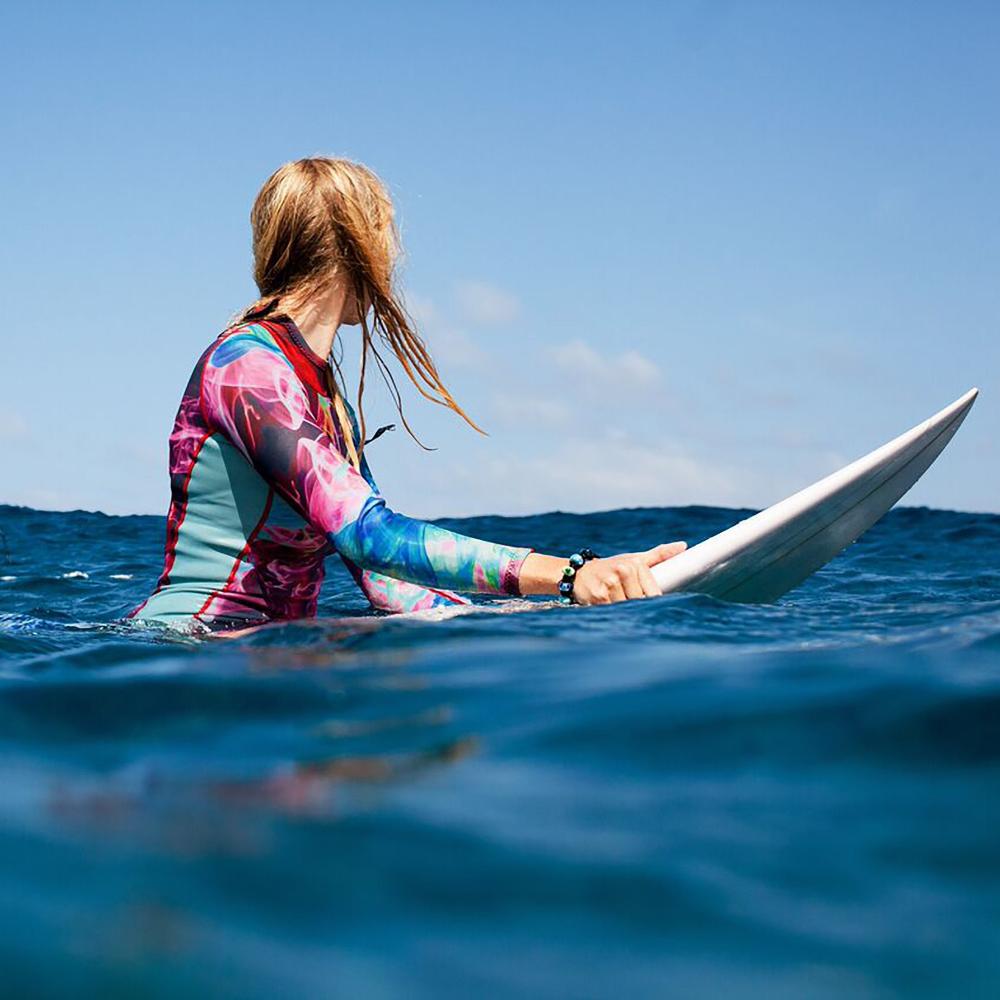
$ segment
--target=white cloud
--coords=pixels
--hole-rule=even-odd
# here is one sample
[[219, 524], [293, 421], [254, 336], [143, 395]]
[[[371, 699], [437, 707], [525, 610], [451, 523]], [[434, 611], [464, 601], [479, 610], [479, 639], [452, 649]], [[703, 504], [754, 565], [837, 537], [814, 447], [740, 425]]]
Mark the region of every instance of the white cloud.
[[446, 366], [473, 367], [489, 362], [489, 356], [470, 336], [460, 330], [445, 326], [431, 328], [425, 338], [434, 358]]
[[659, 369], [656, 364], [636, 351], [630, 349], [617, 358], [617, 367], [621, 374], [631, 381], [642, 384], [650, 384], [659, 378]]
[[406, 307], [417, 326], [418, 331], [427, 343], [433, 357], [445, 367], [475, 367], [489, 363], [489, 355], [469, 334], [454, 325], [431, 298], [410, 292], [406, 295]]
[[407, 292], [405, 299], [406, 309], [418, 325], [433, 324], [438, 318], [438, 312], [432, 300], [417, 293]]
[[522, 442], [522, 450], [504, 447], [498, 437], [481, 459], [452, 464], [445, 475], [429, 477], [421, 487], [419, 499], [412, 497], [413, 512], [433, 516], [462, 516], [474, 513], [526, 514], [552, 510], [589, 511], [638, 506], [670, 506], [692, 504], [738, 505], [743, 481], [739, 471], [717, 460], [696, 460], [680, 447], [667, 443], [651, 447], [619, 433], [590, 437], [564, 437], [546, 449], [535, 437]]
[[521, 313], [520, 303], [514, 295], [485, 282], [470, 281], [458, 284], [455, 289], [455, 298], [461, 317], [469, 323], [478, 326], [502, 326], [515, 321]]
[[564, 498], [566, 482], [572, 482], [574, 497], [569, 506], [575, 509], [604, 509], [624, 506], [727, 502], [733, 495], [731, 478], [717, 464], [698, 461], [668, 442], [654, 447], [631, 440], [624, 435], [615, 434], [599, 440], [581, 439], [568, 441], [553, 454], [531, 461], [533, 481], [540, 487]]
[[552, 349], [551, 354], [558, 368], [570, 374], [583, 377], [593, 382], [636, 387], [650, 386], [660, 379], [660, 370], [655, 363], [635, 350], [629, 350], [619, 355], [605, 356], [581, 340], [574, 340]]
[[527, 423], [542, 423], [549, 426], [566, 426], [573, 420], [573, 412], [569, 405], [560, 399], [537, 395], [496, 394], [493, 399], [493, 409], [498, 420], [505, 424], [522, 427]]
[[21, 440], [27, 438], [29, 429], [27, 421], [19, 414], [11, 412], [0, 412], [0, 440], [8, 441]]

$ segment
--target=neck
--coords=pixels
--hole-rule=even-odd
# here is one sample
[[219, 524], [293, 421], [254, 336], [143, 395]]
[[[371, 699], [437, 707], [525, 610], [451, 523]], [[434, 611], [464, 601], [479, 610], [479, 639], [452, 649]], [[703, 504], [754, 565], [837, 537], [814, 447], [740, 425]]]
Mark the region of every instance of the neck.
[[339, 283], [335, 283], [329, 291], [315, 296], [303, 302], [298, 302], [293, 300], [279, 301], [278, 308], [292, 318], [310, 349], [321, 358], [326, 359], [330, 356], [338, 329], [342, 322], [346, 306], [346, 294]]

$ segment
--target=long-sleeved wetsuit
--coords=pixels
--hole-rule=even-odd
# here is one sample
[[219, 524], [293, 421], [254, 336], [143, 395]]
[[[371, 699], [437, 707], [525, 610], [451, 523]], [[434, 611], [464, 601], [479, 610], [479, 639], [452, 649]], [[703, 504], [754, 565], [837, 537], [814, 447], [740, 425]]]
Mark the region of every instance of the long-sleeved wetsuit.
[[337, 551], [375, 608], [402, 612], [465, 601], [451, 590], [517, 594], [520, 567], [529, 550], [480, 541], [392, 512], [381, 497], [362, 456], [360, 472], [344, 457], [348, 451], [334, 413], [329, 365], [311, 351], [293, 322], [285, 316], [239, 325], [224, 332], [199, 359], [181, 402], [169, 444], [172, 501], [168, 514], [164, 569], [153, 594], [129, 616], [176, 625], [228, 629], [267, 621], [314, 616], [324, 573], [324, 558]]

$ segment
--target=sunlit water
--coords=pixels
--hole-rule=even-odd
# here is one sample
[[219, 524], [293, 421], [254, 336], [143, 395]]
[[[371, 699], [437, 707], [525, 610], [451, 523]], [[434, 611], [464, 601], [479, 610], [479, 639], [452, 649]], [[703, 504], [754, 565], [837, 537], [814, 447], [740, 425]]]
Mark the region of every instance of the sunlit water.
[[[0, 508], [0, 971], [5, 995], [277, 997], [1000, 996], [1000, 517], [917, 509], [896, 510], [839, 559], [777, 604], [751, 608], [686, 594], [598, 610], [494, 600], [449, 619], [376, 617], [333, 562], [319, 621], [270, 627], [244, 639], [192, 641], [115, 623], [152, 586], [162, 558], [163, 520]], [[562, 553], [584, 543], [609, 553], [682, 537], [695, 543], [747, 512], [685, 508], [446, 522], [469, 533]]]

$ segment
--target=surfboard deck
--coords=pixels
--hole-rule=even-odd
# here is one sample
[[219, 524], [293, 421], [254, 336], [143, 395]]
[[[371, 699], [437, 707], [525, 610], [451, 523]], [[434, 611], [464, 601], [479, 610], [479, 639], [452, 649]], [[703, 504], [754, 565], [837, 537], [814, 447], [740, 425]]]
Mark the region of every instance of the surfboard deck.
[[849, 465], [659, 565], [651, 570], [663, 593], [693, 591], [736, 602], [759, 603], [777, 600], [850, 545], [878, 520], [913, 486], [951, 440], [975, 401], [979, 390], [973, 388], [937, 414]]

